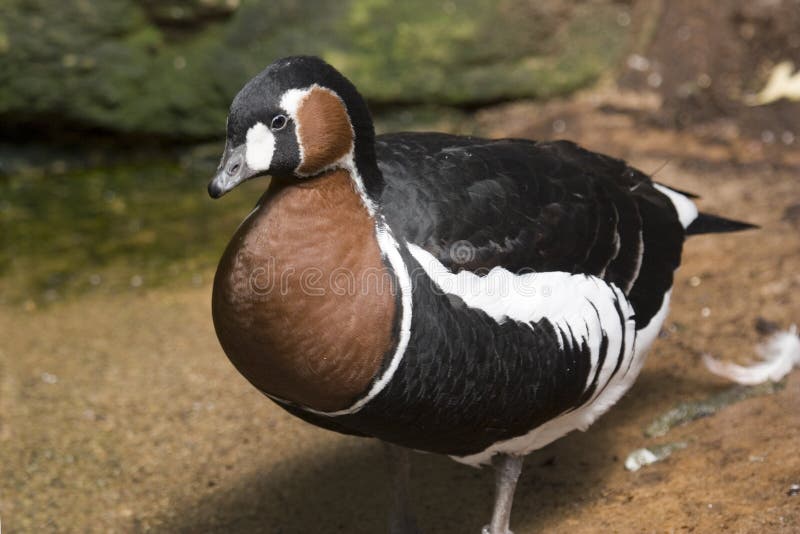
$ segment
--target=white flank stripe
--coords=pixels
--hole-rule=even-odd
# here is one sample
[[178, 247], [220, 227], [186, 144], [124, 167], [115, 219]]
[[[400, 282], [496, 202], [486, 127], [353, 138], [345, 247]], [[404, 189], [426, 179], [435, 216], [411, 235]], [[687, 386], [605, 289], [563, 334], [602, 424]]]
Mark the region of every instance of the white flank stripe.
[[672, 190], [667, 187], [657, 183], [653, 183], [654, 187], [659, 191], [668, 197], [674, 206], [678, 214], [679, 220], [684, 228], [688, 227], [690, 223], [696, 219], [698, 215], [698, 210], [693, 201], [684, 195]]
[[[541, 448], [574, 430], [584, 431], [601, 415], [617, 402], [631, 387], [643, 366], [647, 352], [667, 314], [669, 303], [670, 292], [666, 292], [661, 307], [648, 326], [638, 332], [634, 332], [635, 326], [633, 320], [628, 321], [625, 332], [626, 354], [620, 369], [610, 382], [595, 399], [572, 411], [567, 412], [547, 422], [524, 435], [496, 443], [479, 453], [468, 456], [451, 456], [454, 460], [468, 465], [477, 466], [490, 463], [492, 456], [498, 453], [506, 453], [518, 455], [524, 455]], [[616, 356], [609, 352], [609, 357], [616, 363]]]
[[[452, 273], [432, 255], [419, 247], [409, 244], [409, 250], [430, 277], [443, 292], [459, 296], [467, 306], [482, 310], [499, 323], [512, 320], [527, 324], [533, 328], [531, 323], [546, 318], [565, 336], [571, 331], [578, 341], [584, 341], [590, 349], [591, 367], [584, 390], [593, 382], [597, 369], [603, 331], [607, 334], [609, 343], [605, 360], [599, 374], [596, 390], [587, 405], [591, 405], [602, 392], [604, 396], [609, 388], [602, 388], [609, 380], [617, 361], [622, 342], [625, 338], [625, 362], [615, 378], [623, 376], [634, 347], [634, 330], [633, 311], [621, 290], [596, 277], [559, 272], [527, 273], [516, 275], [502, 268], [494, 268], [482, 278], [468, 271]], [[625, 317], [623, 326], [614, 305], [615, 297]], [[490, 455], [474, 460], [481, 464]], [[551, 440], [577, 427], [572, 426]], [[580, 426], [589, 426], [580, 419]], [[562, 350], [565, 341], [559, 339]], [[457, 459], [468, 463], [472, 460]]]
[[376, 227], [376, 235], [380, 249], [387, 258], [398, 279], [401, 301], [402, 315], [398, 343], [389, 365], [381, 377], [375, 381], [367, 394], [348, 408], [332, 412], [325, 412], [303, 407], [307, 411], [328, 416], [337, 416], [355, 413], [381, 392], [391, 380], [399, 365], [405, 353], [411, 335], [412, 305], [412, 291], [411, 280], [405, 264], [399, 251], [399, 246], [385, 222], [381, 221]]
[[596, 277], [562, 272], [525, 273], [516, 275], [502, 268], [496, 267], [483, 277], [468, 271], [451, 272], [431, 254], [416, 245], [408, 244], [409, 250], [430, 277], [443, 292], [458, 296], [470, 307], [482, 310], [500, 324], [509, 319], [525, 323], [535, 322], [545, 318], [564, 333], [571, 331], [577, 338], [585, 340], [591, 348], [592, 364], [596, 366], [603, 329], [609, 333], [609, 338], [622, 337], [618, 316], [614, 304], [615, 294], [624, 313], [632, 317], [633, 313], [624, 295], [619, 289]]

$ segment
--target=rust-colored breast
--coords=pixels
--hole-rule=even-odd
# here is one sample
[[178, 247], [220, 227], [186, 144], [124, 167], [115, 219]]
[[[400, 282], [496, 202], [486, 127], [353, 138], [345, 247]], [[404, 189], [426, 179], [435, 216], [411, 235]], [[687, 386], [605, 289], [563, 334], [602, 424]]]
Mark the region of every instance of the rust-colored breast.
[[393, 328], [396, 307], [390, 274], [382, 260], [374, 229], [374, 221], [362, 204], [346, 171], [337, 170], [303, 183], [287, 185], [272, 184], [259, 208], [237, 231], [222, 257], [215, 278], [212, 303], [214, 323], [223, 349], [240, 372], [258, 388], [267, 393], [317, 410], [330, 411], [346, 408], [367, 390], [393, 345]]

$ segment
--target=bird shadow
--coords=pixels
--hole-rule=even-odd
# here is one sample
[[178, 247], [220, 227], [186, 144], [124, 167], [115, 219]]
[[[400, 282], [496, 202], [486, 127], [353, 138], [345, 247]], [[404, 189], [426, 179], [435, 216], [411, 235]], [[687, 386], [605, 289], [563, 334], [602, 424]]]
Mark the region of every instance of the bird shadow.
[[[304, 454], [290, 459], [276, 467], [266, 462], [249, 475], [237, 480], [233, 485], [194, 499], [190, 497], [159, 522], [164, 532], [206, 532], [283, 534], [329, 532], [366, 533], [385, 532], [390, 489], [382, 448], [375, 439], [345, 438], [307, 458]], [[642, 374], [639, 384], [587, 432], [575, 432], [527, 456], [517, 490], [511, 525], [520, 533], [534, 530], [554, 516], [563, 516], [582, 503], [590, 503], [602, 497], [603, 480], [611, 470], [622, 469], [622, 461], [612, 451], [620, 448], [618, 427], [647, 415], [654, 388], [661, 390], [659, 404], [680, 401], [680, 393], [670, 394], [677, 378], [661, 370]], [[493, 475], [490, 469], [473, 469], [438, 455], [416, 454], [412, 456], [412, 498], [420, 525], [426, 533], [459, 534], [473, 532], [477, 534], [490, 517], [493, 494]], [[707, 383], [689, 378], [689, 387], [697, 385], [699, 395], [710, 387]], [[641, 446], [641, 439], [624, 445], [626, 451]]]

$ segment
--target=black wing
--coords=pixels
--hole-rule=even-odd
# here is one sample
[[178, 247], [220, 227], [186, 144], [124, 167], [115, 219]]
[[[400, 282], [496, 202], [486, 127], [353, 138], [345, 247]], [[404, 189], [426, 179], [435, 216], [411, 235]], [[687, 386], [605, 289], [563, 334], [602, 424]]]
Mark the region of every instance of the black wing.
[[382, 211], [397, 237], [428, 250], [453, 271], [465, 269], [478, 272], [500, 266], [514, 272], [537, 271], [562, 271], [595, 275], [617, 285], [630, 297], [636, 311], [637, 329], [647, 325], [660, 306], [665, 292], [671, 287], [673, 272], [678, 265], [685, 234], [670, 199], [654, 188], [649, 177], [620, 160], [593, 153], [567, 141], [541, 142], [518, 139], [491, 140], [432, 133], [400, 133], [378, 136], [376, 143], [378, 162], [387, 184], [381, 198]]

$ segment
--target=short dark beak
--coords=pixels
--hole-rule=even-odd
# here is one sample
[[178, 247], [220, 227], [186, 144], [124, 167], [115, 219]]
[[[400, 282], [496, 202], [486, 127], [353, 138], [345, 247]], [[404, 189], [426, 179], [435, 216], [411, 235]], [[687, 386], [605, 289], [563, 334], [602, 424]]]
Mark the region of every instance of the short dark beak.
[[245, 157], [246, 144], [243, 144], [233, 149], [228, 149], [227, 145], [221, 162], [218, 168], [215, 176], [208, 185], [208, 193], [214, 199], [219, 198], [234, 188], [241, 183], [253, 177], [256, 173], [251, 170], [247, 165]]

